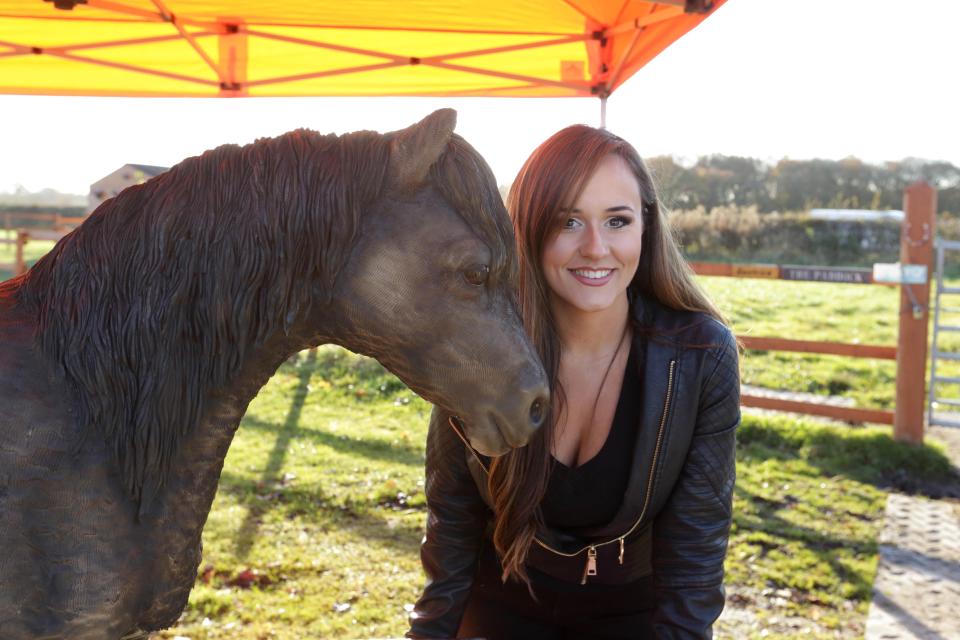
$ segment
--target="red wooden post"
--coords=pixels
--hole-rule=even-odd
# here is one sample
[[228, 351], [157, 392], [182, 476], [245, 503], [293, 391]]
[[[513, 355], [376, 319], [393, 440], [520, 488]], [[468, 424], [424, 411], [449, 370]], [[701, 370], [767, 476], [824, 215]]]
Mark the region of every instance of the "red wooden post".
[[919, 181], [907, 187], [904, 194], [904, 219], [901, 229], [901, 264], [922, 264], [927, 266], [928, 278], [924, 285], [901, 285], [900, 316], [897, 353], [896, 400], [894, 423], [894, 436], [896, 440], [916, 444], [922, 443], [924, 433], [925, 377], [928, 348], [927, 337], [928, 331], [930, 280], [933, 274], [933, 246], [935, 234], [936, 191], [927, 183]]
[[27, 240], [27, 232], [22, 230], [17, 230], [15, 260], [15, 270], [14, 275], [22, 275], [26, 270], [24, 255], [24, 245]]

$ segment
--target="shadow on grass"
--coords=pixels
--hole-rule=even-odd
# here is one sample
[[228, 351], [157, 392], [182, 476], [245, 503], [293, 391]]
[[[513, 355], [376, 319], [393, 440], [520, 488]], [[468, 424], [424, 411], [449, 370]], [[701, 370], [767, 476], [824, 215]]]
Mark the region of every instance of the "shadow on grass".
[[[299, 379], [298, 387], [294, 393], [290, 408], [269, 455], [266, 466], [261, 477], [261, 483], [265, 484], [276, 477], [282, 467], [291, 439], [300, 433], [299, 424], [300, 417], [307, 394], [308, 385], [313, 371], [313, 366], [305, 366], [298, 375]], [[259, 509], [250, 509], [240, 529], [236, 544], [236, 554], [239, 559], [246, 559], [259, 529], [258, 519], [259, 515]], [[311, 350], [307, 356], [309, 365], [316, 361], [316, 350]]]
[[[841, 580], [854, 586], [861, 600], [868, 599], [871, 592], [872, 580], [867, 580], [858, 572], [844, 565], [835, 552], [838, 548], [849, 550], [856, 554], [873, 555], [877, 552], [877, 541], [851, 538], [822, 532], [789, 521], [779, 516], [775, 512], [780, 505], [773, 504], [766, 498], [736, 485], [734, 490], [737, 496], [758, 506], [758, 513], [749, 516], [735, 513], [734, 519], [738, 532], [756, 532], [765, 533], [779, 539], [797, 542], [823, 562], [830, 566], [833, 574]], [[765, 552], [779, 546], [754, 540], [750, 542], [763, 547]], [[781, 586], [795, 587], [795, 585], [781, 584]]]
[[894, 441], [890, 434], [854, 427], [846, 428], [819, 424], [787, 417], [753, 416], [747, 415], [738, 433], [738, 448], [741, 454], [756, 458], [802, 459], [828, 476], [842, 475], [854, 480], [882, 488], [939, 498], [947, 497], [960, 498], [960, 477], [942, 452], [928, 445], [914, 446]]
[[288, 486], [268, 493], [258, 492], [257, 483], [229, 472], [224, 472], [221, 477], [220, 491], [236, 497], [240, 502], [250, 506], [247, 515], [237, 531], [235, 550], [238, 560], [246, 559], [259, 532], [261, 521], [268, 512], [275, 510], [284, 510], [282, 517], [287, 519], [299, 517], [322, 529], [335, 528], [342, 532], [354, 533], [366, 543], [388, 547], [397, 552], [416, 554], [419, 550], [421, 533], [419, 528], [415, 531], [388, 523], [387, 510], [375, 511], [373, 506], [354, 509], [349, 505], [335, 504], [326, 501], [322, 493], [315, 488], [300, 488]]
[[[252, 483], [224, 472], [221, 477], [221, 490], [237, 495], [241, 500], [247, 501], [248, 496], [255, 495], [255, 486], [268, 486], [278, 481], [291, 441], [303, 439], [322, 444], [338, 451], [377, 460], [413, 466], [422, 466], [424, 462], [422, 450], [403, 444], [392, 444], [383, 440], [358, 440], [300, 427], [300, 419], [307, 396], [310, 379], [317, 372], [317, 350], [310, 350], [303, 365], [297, 368], [298, 384], [291, 394], [291, 404], [282, 424], [269, 423], [248, 415], [241, 423], [241, 428], [276, 433], [276, 438], [259, 481]], [[261, 516], [278, 503], [263, 500], [252, 505], [238, 531], [235, 547], [236, 558], [243, 560], [247, 558], [258, 533]], [[305, 508], [343, 510], [336, 507], [325, 506], [315, 490], [297, 498], [296, 503], [310, 506]], [[371, 522], [361, 526], [365, 531], [376, 530], [376, 522], [385, 527], [381, 519], [351, 512], [358, 519], [370, 518]], [[287, 498], [296, 497], [296, 493], [308, 493], [286, 487], [282, 492]], [[415, 547], [419, 544], [414, 538]]]
[[[425, 460], [422, 448], [403, 443], [394, 444], [386, 440], [369, 438], [357, 439], [313, 429], [298, 429], [295, 434], [296, 438], [324, 445], [339, 452], [362, 456], [374, 460], [383, 461], [413, 466], [422, 466]], [[248, 416], [243, 421], [241, 428], [269, 432], [278, 431], [282, 433], [287, 429], [286, 424], [280, 427], [273, 423], [267, 422]]]

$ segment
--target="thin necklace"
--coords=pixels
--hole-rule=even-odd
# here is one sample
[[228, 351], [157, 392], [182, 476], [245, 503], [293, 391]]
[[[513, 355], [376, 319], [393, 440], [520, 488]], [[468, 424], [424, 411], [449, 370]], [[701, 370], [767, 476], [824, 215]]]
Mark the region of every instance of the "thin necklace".
[[[605, 385], [606, 380], [629, 332], [629, 318], [628, 320], [616, 348], [606, 368], [594, 400], [588, 429], [592, 429], [595, 419], [596, 410], [600, 396]], [[572, 462], [576, 465], [576, 459]]]
[[605, 385], [606, 380], [611, 369], [622, 347], [628, 333], [629, 325], [629, 320], [625, 325], [624, 330], [621, 336], [616, 349], [613, 354], [601, 380], [593, 405], [591, 413], [591, 419], [589, 427], [592, 429], [595, 418], [596, 409], [599, 401], [599, 398]]

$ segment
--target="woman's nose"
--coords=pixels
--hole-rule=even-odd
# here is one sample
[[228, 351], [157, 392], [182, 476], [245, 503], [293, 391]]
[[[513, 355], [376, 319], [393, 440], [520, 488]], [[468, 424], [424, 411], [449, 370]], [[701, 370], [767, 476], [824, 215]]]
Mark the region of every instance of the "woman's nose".
[[610, 252], [606, 240], [601, 229], [591, 225], [588, 228], [580, 248], [580, 252], [583, 257], [594, 259], [605, 256]]

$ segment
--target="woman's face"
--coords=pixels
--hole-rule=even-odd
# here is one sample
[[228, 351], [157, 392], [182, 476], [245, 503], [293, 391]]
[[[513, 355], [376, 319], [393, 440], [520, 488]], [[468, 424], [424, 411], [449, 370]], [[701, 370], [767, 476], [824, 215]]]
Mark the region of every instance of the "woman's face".
[[595, 312], [626, 304], [626, 290], [638, 267], [642, 240], [642, 205], [639, 185], [633, 172], [622, 158], [611, 154], [601, 161], [573, 208], [558, 215], [558, 229], [545, 246], [542, 257], [542, 267], [551, 292], [551, 301], [556, 312], [572, 311]]

